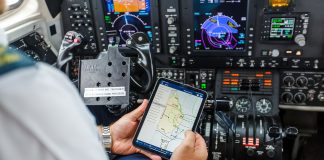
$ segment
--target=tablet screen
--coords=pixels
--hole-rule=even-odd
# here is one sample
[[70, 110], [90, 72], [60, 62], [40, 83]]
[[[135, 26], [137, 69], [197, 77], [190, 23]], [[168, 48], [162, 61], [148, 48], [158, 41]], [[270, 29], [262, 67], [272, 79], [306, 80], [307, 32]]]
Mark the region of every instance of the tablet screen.
[[153, 100], [151, 100], [151, 105], [146, 115], [143, 123], [135, 141], [136, 145], [162, 154], [165, 157], [171, 157], [172, 153], [175, 149], [183, 140], [185, 131], [189, 130], [193, 130], [193, 128], [200, 115], [200, 111], [203, 105], [206, 95], [202, 92], [182, 85], [178, 85], [168, 81], [160, 80], [155, 93]]

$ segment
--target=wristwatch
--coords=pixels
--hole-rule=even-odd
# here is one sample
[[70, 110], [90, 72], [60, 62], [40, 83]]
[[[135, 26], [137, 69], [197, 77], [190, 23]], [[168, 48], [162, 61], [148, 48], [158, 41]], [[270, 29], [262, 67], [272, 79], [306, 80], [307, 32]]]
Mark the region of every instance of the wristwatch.
[[111, 135], [110, 128], [109, 126], [105, 126], [103, 127], [102, 138], [102, 142], [105, 148], [108, 153], [111, 153], [112, 143], [112, 139]]

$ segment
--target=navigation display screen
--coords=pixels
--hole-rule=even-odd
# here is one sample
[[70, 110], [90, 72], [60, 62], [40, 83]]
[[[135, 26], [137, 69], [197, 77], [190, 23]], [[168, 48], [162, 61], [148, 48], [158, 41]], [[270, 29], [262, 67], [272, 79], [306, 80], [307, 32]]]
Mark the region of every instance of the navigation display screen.
[[142, 148], [145, 148], [151, 151], [160, 153], [164, 157], [171, 158], [172, 153], [175, 149], [183, 140], [185, 131], [189, 130], [193, 130], [198, 120], [202, 110], [203, 104], [206, 98], [206, 94], [187, 87], [181, 86], [165, 80], [160, 80], [160, 81], [149, 109], [145, 116], [144, 122], [141, 124], [141, 128], [134, 143]]
[[295, 19], [296, 18], [272, 18], [271, 21], [270, 38], [270, 40], [292, 40], [294, 37]]
[[126, 41], [129, 37], [135, 33], [140, 32], [148, 33], [147, 34], [151, 40], [152, 39], [152, 35], [151, 16], [150, 11], [151, 7], [150, 0], [104, 0], [105, 7], [104, 9], [106, 13], [105, 14], [106, 31], [111, 43], [118, 43], [120, 47], [126, 47]]
[[246, 36], [247, 14], [247, 6], [248, 0], [193, 0], [194, 4], [194, 36], [195, 40], [194, 47], [197, 50], [217, 50], [224, 51], [229, 50], [244, 51], [246, 48]]

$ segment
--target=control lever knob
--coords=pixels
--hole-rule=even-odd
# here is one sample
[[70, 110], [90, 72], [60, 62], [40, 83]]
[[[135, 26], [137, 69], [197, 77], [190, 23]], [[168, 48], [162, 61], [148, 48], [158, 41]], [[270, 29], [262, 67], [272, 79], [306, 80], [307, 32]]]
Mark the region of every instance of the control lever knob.
[[260, 66], [262, 68], [264, 68], [266, 65], [264, 60], [262, 60]]
[[246, 59], [239, 59], [238, 63], [236, 63], [240, 66], [238, 67], [244, 67], [246, 63], [245, 60]]
[[216, 111], [222, 111], [227, 112], [231, 110], [234, 104], [232, 100], [227, 97], [222, 97], [224, 98], [216, 99], [215, 101], [215, 105]]
[[253, 68], [255, 67], [255, 62], [256, 61], [252, 60], [250, 62], [250, 67]]
[[284, 134], [283, 132], [283, 137], [285, 138], [289, 138], [293, 139], [297, 137], [296, 136], [299, 134], [299, 130], [295, 127], [287, 127], [285, 130]]
[[268, 132], [269, 136], [272, 138], [278, 138], [281, 134], [281, 129], [280, 128], [276, 126], [271, 126], [273, 127], [269, 127]]
[[306, 44], [306, 39], [304, 35], [302, 34], [298, 34], [295, 38], [295, 43], [299, 45], [300, 47], [304, 47]]
[[294, 136], [297, 136], [299, 134], [299, 130], [295, 127], [288, 127], [288, 129], [287, 127], [285, 131], [286, 135]]
[[171, 46], [169, 49], [169, 53], [172, 54], [174, 54], [176, 52], [177, 48], [176, 46]]

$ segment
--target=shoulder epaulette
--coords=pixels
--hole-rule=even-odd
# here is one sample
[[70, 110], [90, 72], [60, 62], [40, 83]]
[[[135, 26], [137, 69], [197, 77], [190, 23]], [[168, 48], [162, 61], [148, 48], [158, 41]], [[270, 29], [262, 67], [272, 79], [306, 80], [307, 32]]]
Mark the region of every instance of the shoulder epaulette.
[[35, 62], [29, 58], [18, 51], [8, 49], [8, 48], [0, 46], [0, 76], [15, 70], [26, 67], [34, 66], [35, 64]]

